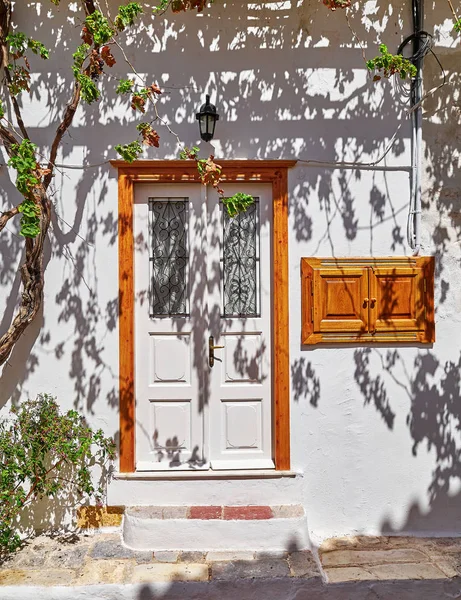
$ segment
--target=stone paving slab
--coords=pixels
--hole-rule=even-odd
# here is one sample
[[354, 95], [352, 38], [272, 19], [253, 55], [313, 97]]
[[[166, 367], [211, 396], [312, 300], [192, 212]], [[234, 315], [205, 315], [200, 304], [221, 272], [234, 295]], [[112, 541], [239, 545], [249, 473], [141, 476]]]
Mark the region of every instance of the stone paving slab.
[[376, 548], [372, 550], [338, 550], [322, 554], [322, 566], [327, 567], [336, 566], [334, 567], [344, 566], [377, 565], [389, 563], [419, 563], [427, 560], [427, 555], [419, 550], [407, 549], [389, 549], [383, 550]]
[[461, 538], [423, 538], [401, 537], [377, 537], [355, 536], [356, 537], [328, 539], [319, 547], [319, 556], [326, 580], [330, 583], [342, 583], [358, 581], [443, 580], [449, 580], [461, 576]]
[[209, 567], [205, 564], [184, 563], [178, 564], [154, 563], [150, 564], [138, 565], [134, 568], [131, 583], [146, 583], [179, 581], [192, 582], [209, 581]]
[[264, 578], [287, 577], [290, 575], [289, 565], [286, 560], [274, 558], [274, 559], [223, 561], [214, 563], [211, 568], [211, 575], [214, 580], [228, 580], [243, 579]]
[[371, 538], [361, 537], [326, 540], [319, 548], [319, 561], [310, 551], [256, 552], [251, 550], [236, 552], [167, 552], [133, 551], [122, 544], [119, 534], [88, 534], [54, 537], [40, 536], [25, 544], [22, 549], [0, 562], [0, 586], [48, 586], [92, 586], [101, 584], [114, 585], [134, 585], [182, 582], [186, 585], [236, 582], [240, 581], [301, 580], [314, 586], [376, 582], [422, 581], [439, 582], [446, 586], [461, 581], [461, 538]]

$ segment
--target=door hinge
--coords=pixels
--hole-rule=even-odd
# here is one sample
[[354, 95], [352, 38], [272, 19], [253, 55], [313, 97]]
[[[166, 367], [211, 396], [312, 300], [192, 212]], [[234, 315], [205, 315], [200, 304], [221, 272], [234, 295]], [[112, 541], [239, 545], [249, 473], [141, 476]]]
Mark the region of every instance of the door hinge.
[[312, 303], [311, 308], [311, 321], [313, 324], [314, 320], [314, 308]]
[[424, 278], [424, 292], [427, 292], [427, 280], [428, 279]]

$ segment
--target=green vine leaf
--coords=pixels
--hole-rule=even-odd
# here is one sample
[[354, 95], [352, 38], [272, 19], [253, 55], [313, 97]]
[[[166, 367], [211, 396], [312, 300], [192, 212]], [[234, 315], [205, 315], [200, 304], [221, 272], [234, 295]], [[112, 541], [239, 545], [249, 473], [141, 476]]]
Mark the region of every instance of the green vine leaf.
[[461, 33], [461, 18], [454, 23], [454, 29], [457, 33]]
[[40, 232], [40, 209], [32, 199], [26, 199], [19, 205], [18, 209], [22, 214], [20, 225], [20, 235], [27, 238], [35, 238]]
[[119, 94], [124, 94], [131, 93], [134, 84], [134, 80], [125, 79], [121, 79], [117, 88], [116, 89], [116, 93]]
[[186, 147], [180, 152], [179, 157], [180, 159], [184, 160], [193, 159], [191, 160], [196, 160], [198, 159], [199, 151], [199, 147], [195, 146], [191, 148]]
[[156, 14], [165, 12], [168, 8], [170, 4], [171, 0], [160, 0], [160, 4], [153, 8], [153, 13]]
[[93, 102], [98, 100], [100, 96], [100, 93], [97, 87], [93, 81], [90, 77], [82, 73], [76, 73], [76, 79], [81, 87], [81, 95], [84, 101], [90, 104]]
[[140, 4], [136, 2], [131, 2], [126, 5], [121, 5], [118, 10], [118, 13], [114, 19], [114, 23], [118, 31], [123, 31], [126, 27], [134, 25], [135, 20], [137, 16], [143, 13], [143, 10]]
[[37, 148], [29, 139], [25, 139], [19, 144], [12, 145], [11, 149], [12, 155], [9, 160], [8, 165], [17, 171], [16, 186], [18, 190], [24, 197], [24, 201], [19, 205], [18, 210], [22, 214], [20, 224], [20, 233], [23, 237], [32, 238], [36, 237], [40, 232], [40, 208], [33, 196], [33, 189], [40, 183], [39, 174], [40, 173], [35, 154]]
[[28, 41], [28, 47], [34, 54], [38, 55], [43, 59], [49, 59], [49, 51], [44, 45], [44, 44], [36, 40], [29, 38]]
[[75, 76], [75, 69], [78, 73], [82, 67], [84, 62], [89, 54], [90, 44], [83, 43], [78, 46], [76, 51], [72, 55], [74, 60], [73, 69]]
[[245, 212], [254, 202], [254, 197], [248, 194], [241, 192], [239, 192], [230, 197], [223, 197], [222, 200], [225, 206], [230, 217], [234, 217], [240, 213]]
[[120, 156], [127, 162], [131, 163], [138, 159], [142, 152], [142, 146], [138, 141], [134, 141], [130, 143], [123, 145], [116, 145], [115, 149]]
[[113, 36], [115, 32], [110, 25], [106, 17], [99, 11], [95, 11], [95, 12], [87, 16], [85, 20], [85, 24], [86, 34], [90, 35], [95, 45], [100, 46], [108, 42]]
[[29, 139], [24, 139], [21, 143], [12, 145], [11, 149], [12, 155], [9, 160], [8, 165], [15, 169], [17, 173], [16, 187], [21, 194], [28, 195], [39, 182], [36, 172], [38, 166], [35, 154], [37, 147]]
[[9, 43], [9, 50], [15, 60], [24, 56], [27, 50], [30, 49], [35, 54], [44, 59], [49, 59], [49, 51], [44, 44], [32, 38], [28, 37], [22, 32], [9, 33], [5, 40]]

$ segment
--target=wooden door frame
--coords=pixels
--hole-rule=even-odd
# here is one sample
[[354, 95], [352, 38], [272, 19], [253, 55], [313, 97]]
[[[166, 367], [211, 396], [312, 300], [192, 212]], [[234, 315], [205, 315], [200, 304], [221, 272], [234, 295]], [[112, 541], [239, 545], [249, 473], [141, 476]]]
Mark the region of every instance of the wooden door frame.
[[[180, 183], [200, 183], [195, 161], [169, 160], [153, 160], [128, 163], [121, 161], [111, 161], [112, 166], [118, 169], [119, 290], [119, 397], [120, 415], [119, 472], [124, 473], [135, 472], [135, 412], [134, 263], [133, 212], [135, 183], [169, 184]], [[272, 242], [273, 250], [273, 341], [272, 346], [274, 455], [276, 470], [290, 470], [290, 370], [289, 360], [288, 227], [288, 169], [295, 165], [297, 161], [277, 160], [218, 160], [222, 167], [224, 183], [241, 183], [245, 182], [268, 183], [272, 184], [273, 220]]]

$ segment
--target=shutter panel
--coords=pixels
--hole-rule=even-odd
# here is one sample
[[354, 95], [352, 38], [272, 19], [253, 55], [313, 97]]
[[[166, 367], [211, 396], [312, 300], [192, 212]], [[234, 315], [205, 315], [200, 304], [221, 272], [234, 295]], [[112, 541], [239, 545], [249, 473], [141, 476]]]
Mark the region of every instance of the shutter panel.
[[395, 333], [400, 339], [407, 335], [409, 341], [414, 340], [423, 342], [432, 341], [433, 333], [429, 331], [432, 319], [428, 309], [428, 299], [433, 296], [433, 279], [430, 273], [430, 264], [426, 258], [413, 259], [414, 266], [400, 266], [372, 267], [370, 277], [370, 334]]
[[365, 333], [368, 329], [368, 307], [367, 303], [368, 291], [368, 274], [366, 268], [360, 268], [342, 267], [344, 268], [314, 269], [313, 273], [314, 289], [314, 331], [319, 333], [336, 332], [344, 332]]
[[333, 262], [327, 265], [323, 259], [303, 259], [303, 343], [311, 344], [320, 341], [338, 341], [338, 333], [341, 339], [356, 339], [368, 332], [368, 269], [362, 266], [340, 265]]

